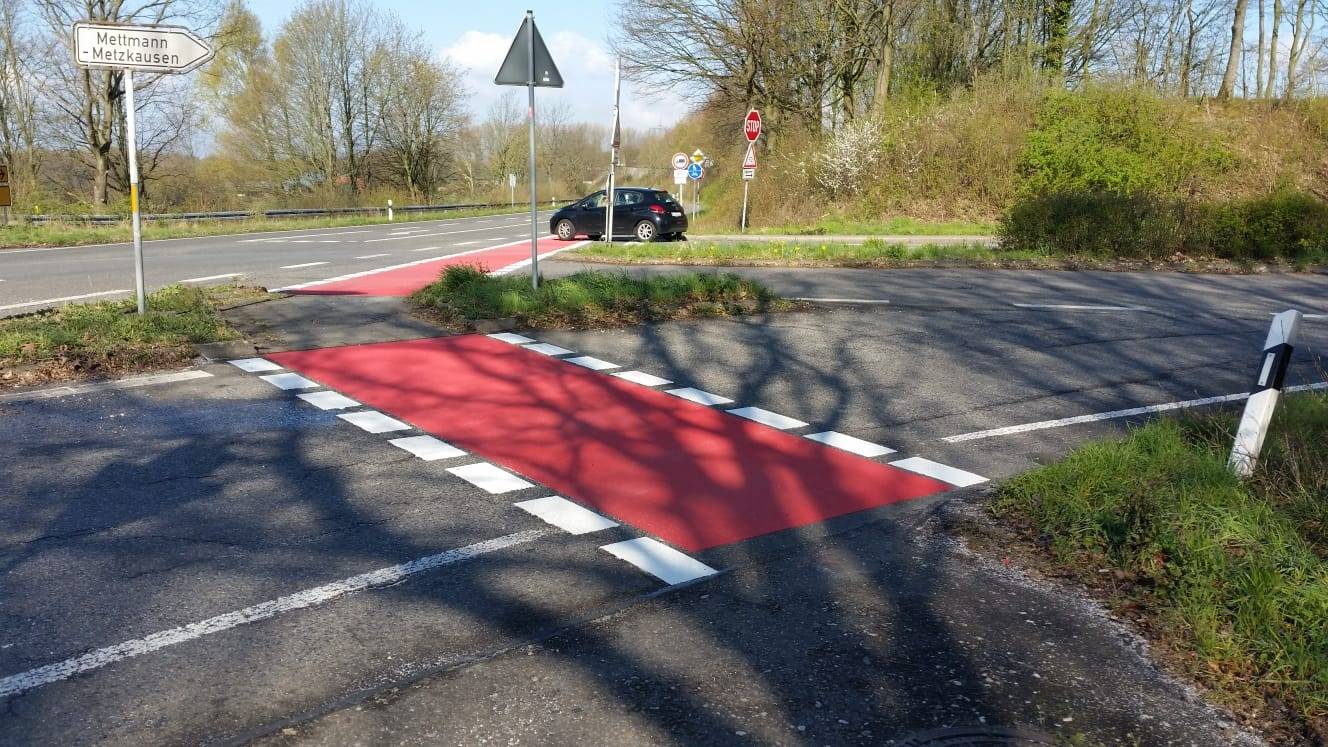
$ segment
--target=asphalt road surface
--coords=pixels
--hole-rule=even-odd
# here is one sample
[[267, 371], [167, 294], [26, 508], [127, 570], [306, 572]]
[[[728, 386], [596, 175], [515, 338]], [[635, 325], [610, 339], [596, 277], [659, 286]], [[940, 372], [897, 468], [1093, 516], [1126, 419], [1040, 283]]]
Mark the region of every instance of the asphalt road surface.
[[[405, 263], [529, 238], [529, 213], [415, 222], [399, 221], [391, 224], [154, 241], [144, 242], [145, 276], [149, 290], [175, 283], [220, 283], [235, 280], [275, 288]], [[60, 248], [0, 249], [0, 315], [23, 313], [66, 302], [120, 298], [132, 295], [134, 284], [132, 245], [126, 244]], [[541, 212], [539, 233], [546, 234], [549, 212]]]

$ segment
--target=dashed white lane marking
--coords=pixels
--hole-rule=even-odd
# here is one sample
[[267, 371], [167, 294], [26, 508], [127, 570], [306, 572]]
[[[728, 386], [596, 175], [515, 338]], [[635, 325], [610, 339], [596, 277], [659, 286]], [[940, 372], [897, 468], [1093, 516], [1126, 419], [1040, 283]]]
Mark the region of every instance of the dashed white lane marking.
[[391, 256], [390, 253], [378, 253], [380, 254], [375, 254], [353, 257], [356, 259], [372, 259], [384, 257]]
[[444, 248], [440, 246], [429, 246], [427, 247], [411, 250], [417, 252], [434, 251]]
[[377, 434], [411, 429], [410, 425], [373, 410], [368, 410], [359, 412], [340, 414], [338, 417], [370, 433]]
[[671, 586], [716, 574], [716, 570], [657, 540], [647, 537], [602, 546], [601, 549], [635, 566], [641, 570], [660, 579]]
[[298, 398], [323, 410], [337, 410], [358, 407], [361, 403], [338, 392], [330, 391], [319, 391], [315, 392], [298, 394]]
[[456, 246], [466, 246], [475, 244], [480, 242], [473, 240], [471, 241], [457, 242], [451, 245]]
[[64, 386], [0, 395], [0, 402], [17, 402], [47, 399], [106, 391], [134, 388], [212, 377], [212, 373], [196, 370], [189, 370], [180, 372], [130, 377], [112, 381], [72, 386]]
[[238, 243], [281, 242], [294, 239], [319, 238], [329, 236], [358, 234], [372, 232], [368, 229], [362, 230], [354, 230], [330, 232], [292, 236], [287, 236], [271, 238], [260, 238], [240, 240]]
[[1133, 306], [1091, 305], [1063, 304], [1035, 304], [1013, 303], [1011, 305], [1019, 308], [1053, 310], [1096, 311], [1150, 311], [1148, 307]]
[[945, 482], [958, 487], [965, 487], [982, 483], [988, 480], [984, 477], [920, 457], [911, 457], [888, 463], [892, 466]]
[[558, 496], [549, 497], [520, 502], [513, 505], [573, 535], [582, 535], [616, 527], [618, 523], [573, 502]]
[[[480, 231], [489, 231], [497, 227], [480, 227], [482, 228], [460, 229], [460, 230], [414, 234], [406, 236], [391, 236], [383, 238], [365, 240], [364, 243], [374, 243], [386, 241], [411, 239], [438, 236], [450, 235]], [[509, 224], [513, 226], [522, 224]]]
[[317, 262], [311, 262], [279, 267], [279, 269], [296, 269], [331, 264], [326, 261], [319, 261]]
[[535, 487], [530, 483], [489, 463], [482, 462], [474, 464], [450, 468], [447, 471], [492, 494], [497, 494]]
[[[489, 273], [492, 276], [504, 276], [530, 266], [532, 262], [529, 257], [518, 262], [500, 268]], [[539, 258], [543, 260], [565, 252], [575, 250], [592, 242], [587, 241], [580, 241], [558, 249], [540, 254]], [[518, 237], [516, 241], [529, 241], [529, 237]]]
[[249, 358], [228, 361], [231, 365], [236, 367], [245, 372], [253, 373], [282, 370], [282, 366], [263, 358]]
[[556, 356], [567, 355], [575, 352], [549, 343], [538, 343], [538, 344], [525, 345], [525, 349], [535, 352], [550, 356]]
[[408, 452], [425, 461], [434, 461], [465, 456], [466, 452], [450, 444], [428, 435], [391, 439], [389, 443]]
[[37, 300], [5, 305], [0, 305], [0, 311], [59, 303], [112, 295], [130, 293], [131, 289], [119, 289], [71, 296]]
[[872, 305], [884, 305], [892, 303], [888, 300], [880, 299], [863, 299], [841, 298], [813, 297], [798, 297], [793, 300], [823, 303], [855, 304]]
[[732, 399], [700, 390], [695, 388], [686, 387], [670, 390], [666, 390], [666, 393], [705, 405], [716, 405], [734, 403]]
[[259, 377], [263, 380], [283, 390], [291, 390], [298, 389], [315, 388], [319, 386], [317, 383], [297, 374], [291, 373], [284, 373]]
[[510, 333], [505, 332], [501, 333], [494, 333], [487, 336], [500, 341], [517, 345], [523, 345], [536, 342], [535, 340], [515, 333]]
[[795, 429], [807, 426], [808, 423], [757, 407], [743, 407], [727, 410], [728, 413], [766, 425], [772, 427], [783, 430]]
[[415, 266], [444, 259], [465, 256], [504, 247], [506, 243], [427, 258], [409, 262], [345, 274], [329, 278], [286, 286], [281, 288], [273, 289], [273, 292], [293, 291], [373, 275], [391, 270]]
[[180, 280], [181, 283], [191, 283], [238, 277], [243, 273], [227, 273], [223, 274], [185, 279]]
[[643, 372], [634, 370], [610, 374], [616, 377], [645, 386], [651, 387], [672, 384], [673, 382], [669, 380]]
[[[1034, 431], [1162, 412], [1244, 400], [1249, 398], [1248, 392], [1231, 394], [1117, 410], [1105, 412], [1003, 427], [946, 437], [940, 440], [949, 443], [955, 443], [988, 438], [1012, 435]], [[1311, 384], [1285, 387], [1283, 392], [1301, 392], [1328, 388], [1328, 383]]]
[[884, 446], [835, 431], [829, 431], [815, 434], [808, 434], [806, 438], [843, 450], [870, 458], [895, 453], [895, 450]]
[[470, 560], [495, 552], [534, 541], [549, 534], [550, 530], [536, 529], [511, 534], [372, 571], [210, 618], [96, 650], [86, 654], [0, 679], [0, 699], [171, 646], [225, 631], [245, 624], [265, 620], [289, 612], [321, 605], [352, 593], [396, 584], [412, 576]]
[[593, 370], [599, 371], [617, 368], [621, 368], [618, 364], [614, 364], [600, 359], [589, 356], [582, 356], [578, 357], [565, 359], [567, 362]]

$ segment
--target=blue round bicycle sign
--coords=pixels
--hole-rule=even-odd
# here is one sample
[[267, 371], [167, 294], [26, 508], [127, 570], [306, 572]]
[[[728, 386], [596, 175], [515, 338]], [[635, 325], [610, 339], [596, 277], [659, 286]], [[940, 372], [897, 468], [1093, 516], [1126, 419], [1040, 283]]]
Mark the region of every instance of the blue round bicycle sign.
[[693, 180], [699, 180], [702, 178], [704, 171], [702, 165], [698, 163], [691, 163], [687, 169], [688, 177]]

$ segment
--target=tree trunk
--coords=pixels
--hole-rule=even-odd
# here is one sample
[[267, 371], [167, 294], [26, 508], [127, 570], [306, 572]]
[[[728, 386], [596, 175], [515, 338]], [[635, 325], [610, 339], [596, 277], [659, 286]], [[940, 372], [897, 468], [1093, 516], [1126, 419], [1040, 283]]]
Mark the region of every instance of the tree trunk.
[[884, 114], [889, 94], [893, 62], [893, 30], [895, 5], [892, 1], [887, 3], [884, 8], [884, 16], [882, 20], [882, 33], [877, 62], [877, 68], [872, 101], [872, 114], [879, 117]]
[[1271, 22], [1270, 41], [1268, 51], [1268, 59], [1267, 78], [1265, 86], [1265, 96], [1270, 99], [1275, 96], [1275, 88], [1277, 64], [1277, 52], [1279, 29], [1283, 12], [1282, 0], [1274, 0], [1273, 12]]
[[1237, 0], [1234, 16], [1229, 52], [1225, 72], [1217, 96], [1221, 100], [1229, 99], [1234, 88], [1237, 71], [1240, 65], [1245, 25], [1245, 16], [1249, 0]]
[[1258, 25], [1259, 30], [1255, 79], [1255, 99], [1262, 99], [1264, 94], [1264, 72], [1266, 35], [1265, 24], [1265, 9], [1264, 0], [1259, 0], [1258, 5], [1259, 20]]

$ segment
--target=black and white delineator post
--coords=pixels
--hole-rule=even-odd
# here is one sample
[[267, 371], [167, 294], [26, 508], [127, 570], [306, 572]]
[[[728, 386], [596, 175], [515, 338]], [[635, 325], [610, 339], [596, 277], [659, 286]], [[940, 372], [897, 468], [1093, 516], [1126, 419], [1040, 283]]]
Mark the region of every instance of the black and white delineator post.
[[537, 212], [535, 112], [535, 87], [562, 87], [563, 81], [534, 22], [533, 11], [528, 10], [521, 26], [495, 78], [495, 85], [513, 85], [526, 86], [528, 90], [529, 158], [529, 182], [530, 186], [532, 283], [535, 288], [539, 286], [538, 247], [539, 229]]
[[1268, 334], [1259, 374], [1252, 390], [1238, 428], [1228, 467], [1241, 476], [1251, 476], [1261, 450], [1283, 386], [1286, 372], [1293, 352], [1301, 316], [1299, 311], [1289, 310], [1275, 316]]

